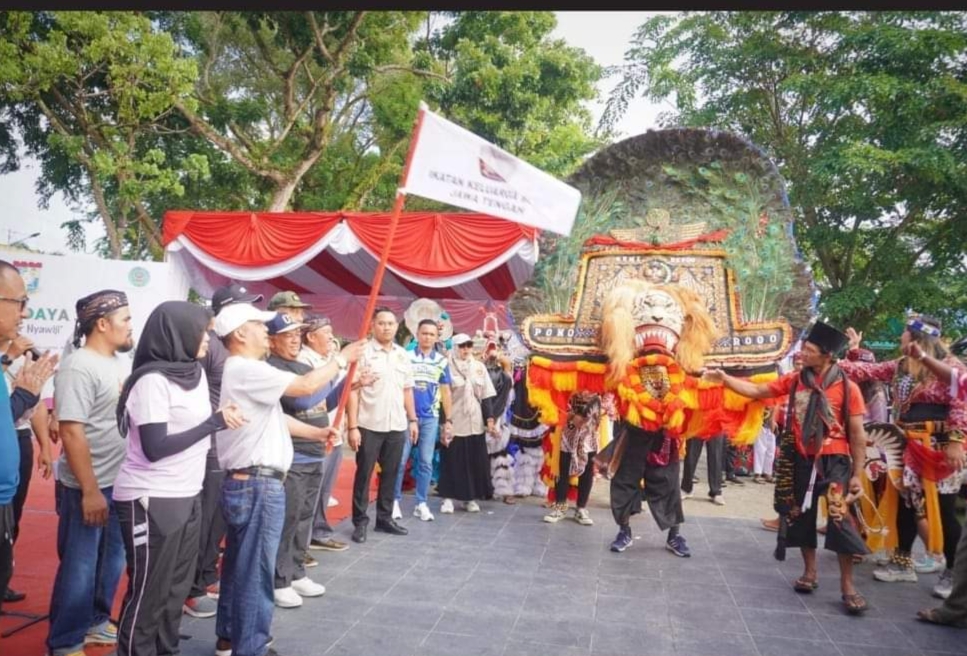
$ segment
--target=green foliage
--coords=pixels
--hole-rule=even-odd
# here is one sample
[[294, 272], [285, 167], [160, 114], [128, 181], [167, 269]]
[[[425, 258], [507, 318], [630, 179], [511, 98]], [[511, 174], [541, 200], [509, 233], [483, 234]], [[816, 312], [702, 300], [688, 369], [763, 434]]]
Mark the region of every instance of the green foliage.
[[[0, 13], [0, 173], [17, 168], [15, 135], [20, 134], [28, 152], [43, 162], [39, 188], [44, 202], [59, 191], [79, 208], [79, 216], [67, 226], [72, 244], [83, 243], [84, 226], [102, 220], [109, 235], [104, 251], [116, 255], [160, 255], [158, 229], [163, 212], [173, 208], [265, 210], [387, 210], [393, 201], [419, 100], [424, 99], [446, 116], [553, 174], [565, 175], [598, 145], [582, 102], [592, 98], [601, 70], [582, 52], [550, 38], [555, 22], [550, 12], [473, 12], [440, 14], [417, 11], [211, 12], [77, 12]], [[412, 208], [440, 206], [414, 198]]]
[[963, 277], [967, 227], [967, 16], [964, 12], [787, 12], [700, 12], [653, 18], [640, 27], [626, 55], [626, 64], [609, 71], [621, 78], [605, 110], [602, 127], [612, 126], [636, 95], [673, 103], [675, 110], [662, 116], [662, 124], [717, 128], [744, 135], [768, 152], [789, 184], [789, 199], [796, 215], [796, 238], [810, 258], [822, 291], [822, 311], [834, 324], [853, 325], [871, 334], [884, 330], [886, 317], [899, 315], [907, 308], [964, 310], [962, 293], [952, 293]]

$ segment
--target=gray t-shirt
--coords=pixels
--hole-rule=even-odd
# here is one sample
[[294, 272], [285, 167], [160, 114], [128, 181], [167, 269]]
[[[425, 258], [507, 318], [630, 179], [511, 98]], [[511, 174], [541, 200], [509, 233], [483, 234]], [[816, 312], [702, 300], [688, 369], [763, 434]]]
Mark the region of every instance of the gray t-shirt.
[[[122, 386], [131, 371], [131, 358], [125, 355], [107, 357], [87, 348], [80, 348], [72, 352], [61, 364], [55, 377], [54, 405], [59, 422], [73, 421], [82, 423], [89, 446], [93, 470], [100, 488], [112, 486], [125, 455], [126, 445], [117, 427], [116, 410]], [[68, 487], [79, 489], [80, 485], [69, 466], [65, 453], [61, 454], [57, 464], [58, 480]]]

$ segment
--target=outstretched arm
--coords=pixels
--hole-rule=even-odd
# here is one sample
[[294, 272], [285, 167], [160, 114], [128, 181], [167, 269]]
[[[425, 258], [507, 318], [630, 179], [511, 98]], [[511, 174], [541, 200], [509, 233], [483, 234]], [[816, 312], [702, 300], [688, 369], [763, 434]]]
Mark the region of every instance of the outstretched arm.
[[704, 372], [703, 377], [711, 382], [720, 383], [740, 395], [754, 399], [763, 399], [772, 398], [776, 396], [767, 384], [755, 383], [732, 376], [719, 369], [708, 369]]

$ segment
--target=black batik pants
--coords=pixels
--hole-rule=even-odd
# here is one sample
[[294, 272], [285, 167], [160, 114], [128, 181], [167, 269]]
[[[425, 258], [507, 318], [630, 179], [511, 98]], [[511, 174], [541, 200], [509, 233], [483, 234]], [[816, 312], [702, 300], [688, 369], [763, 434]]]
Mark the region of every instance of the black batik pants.
[[[794, 518], [790, 518], [786, 536], [786, 545], [791, 548], [795, 547], [816, 549], [817, 545], [817, 511], [819, 497], [827, 494], [831, 483], [839, 483], [844, 497], [848, 492], [848, 486], [852, 471], [852, 464], [849, 455], [822, 455], [816, 463], [817, 471], [811, 507]], [[824, 548], [841, 555], [868, 554], [868, 550], [854, 523], [852, 515], [849, 511], [841, 521], [828, 518]], [[805, 499], [813, 467], [814, 458], [803, 456], [797, 450], [793, 460], [793, 486], [796, 499]]]
[[[620, 465], [610, 483], [611, 507], [614, 520], [620, 526], [628, 525], [631, 515], [640, 512], [642, 499], [648, 502], [649, 508], [661, 531], [680, 525], [684, 520], [679, 482], [680, 464], [677, 447], [672, 446], [668, 465], [659, 466], [648, 463], [648, 455], [653, 452], [660, 452], [664, 438], [661, 433], [647, 432], [628, 425], [626, 438], [627, 442]], [[645, 481], [644, 491], [639, 485], [643, 477]]]
[[395, 481], [404, 446], [404, 440], [409, 438], [406, 431], [379, 432], [360, 427], [361, 441], [356, 457], [356, 469], [353, 486], [353, 510], [352, 521], [354, 526], [366, 526], [369, 522], [367, 511], [369, 500], [369, 490], [370, 478], [377, 462], [380, 466], [380, 470], [377, 504], [377, 523], [389, 523], [392, 519], [392, 508], [395, 495]]
[[191, 587], [198, 556], [201, 515], [201, 495], [178, 499], [147, 497], [133, 501], [115, 502], [124, 542], [127, 562], [128, 586], [122, 607], [118, 630], [118, 653], [127, 656], [153, 656], [179, 653], [179, 631], [183, 605]]
[[[570, 467], [573, 454], [561, 450], [559, 462], [559, 473], [555, 488], [555, 499], [557, 503], [565, 503], [570, 486]], [[585, 468], [579, 477], [578, 484], [577, 508], [586, 508], [594, 481], [594, 469], [593, 462], [596, 452], [591, 452], [587, 454], [588, 460]]]

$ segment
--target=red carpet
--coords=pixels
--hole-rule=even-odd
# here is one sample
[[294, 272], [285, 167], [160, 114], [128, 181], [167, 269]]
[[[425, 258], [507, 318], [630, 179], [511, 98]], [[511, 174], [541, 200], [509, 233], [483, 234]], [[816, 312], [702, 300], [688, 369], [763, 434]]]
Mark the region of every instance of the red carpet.
[[[3, 606], [3, 611], [46, 614], [49, 608], [50, 596], [58, 563], [56, 551], [57, 517], [54, 510], [54, 479], [45, 481], [35, 472], [31, 482], [22, 520], [19, 538], [15, 548], [15, 571], [10, 587], [28, 595], [24, 601]], [[42, 656], [46, 650], [45, 642], [48, 624], [44, 621], [24, 629], [7, 638], [0, 638], [0, 653], [4, 656]], [[333, 525], [349, 516], [351, 512], [352, 483], [355, 470], [355, 459], [348, 451], [341, 466], [333, 494], [340, 504], [328, 509], [328, 518]], [[26, 620], [17, 617], [3, 616], [0, 620], [0, 632], [8, 631]], [[119, 586], [115, 603], [115, 618], [119, 613], [128, 580], [124, 575]], [[102, 656], [114, 648], [88, 647], [85, 651], [90, 656]], [[371, 492], [371, 499], [375, 488], [375, 484]]]

